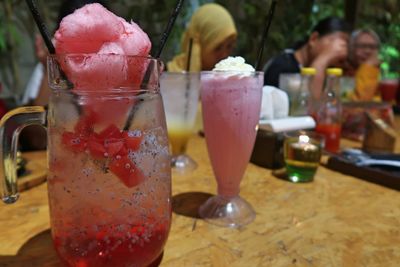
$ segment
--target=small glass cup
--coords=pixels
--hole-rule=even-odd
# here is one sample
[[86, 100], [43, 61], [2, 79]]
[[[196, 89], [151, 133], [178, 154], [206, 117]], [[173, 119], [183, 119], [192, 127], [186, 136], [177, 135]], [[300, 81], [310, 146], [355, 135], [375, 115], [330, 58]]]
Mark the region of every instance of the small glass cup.
[[324, 144], [324, 136], [317, 133], [308, 131], [298, 131], [294, 132], [285, 133], [284, 150], [284, 158], [288, 180], [295, 183], [304, 182], [309, 182], [313, 181], [317, 168], [318, 168]]
[[289, 98], [289, 101], [292, 102], [296, 95], [298, 95], [300, 91], [301, 81], [301, 74], [299, 73], [283, 73], [279, 75], [279, 88], [287, 93]]
[[181, 173], [189, 172], [197, 168], [197, 164], [190, 156], [186, 154], [186, 147], [189, 139], [192, 135], [194, 131], [194, 127], [199, 99], [200, 89], [200, 73], [178, 72], [165, 72], [161, 75], [160, 82], [160, 87], [165, 110], [168, 131], [168, 135], [172, 150], [172, 154], [171, 167]]

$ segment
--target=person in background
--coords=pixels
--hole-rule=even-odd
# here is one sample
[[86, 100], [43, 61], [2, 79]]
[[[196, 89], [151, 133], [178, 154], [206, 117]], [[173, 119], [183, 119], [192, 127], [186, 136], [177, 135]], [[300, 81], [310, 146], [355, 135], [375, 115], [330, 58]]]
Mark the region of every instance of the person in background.
[[[48, 87], [47, 78], [46, 62], [48, 53], [47, 49], [44, 44], [43, 38], [39, 35], [36, 35], [35, 42], [35, 53], [37, 58], [39, 62], [35, 68], [27, 85], [22, 101], [23, 104], [40, 105], [47, 105], [50, 92], [50, 88]], [[60, 6], [56, 23], [56, 29], [58, 28], [63, 18], [71, 13], [87, 4], [94, 3], [99, 3], [106, 7], [107, 6], [105, 1], [83, 0], [65, 0]]]
[[[211, 3], [200, 6], [192, 16], [187, 28], [183, 34], [181, 44], [181, 53], [176, 56], [167, 63], [167, 70], [171, 72], [180, 72], [186, 70], [189, 53], [189, 47], [190, 39], [192, 39], [192, 47], [190, 65], [190, 71], [193, 72], [212, 70], [219, 61], [231, 55], [236, 45], [237, 31], [233, 18], [225, 8], [217, 4]], [[201, 104], [199, 102], [194, 131], [202, 134], [203, 129]]]
[[[48, 105], [50, 90], [47, 79], [46, 63], [48, 52], [40, 35], [37, 35], [35, 41], [35, 53], [39, 62], [36, 66], [28, 82], [22, 101], [22, 105], [35, 105], [44, 106]], [[27, 127], [21, 132], [20, 139], [21, 151], [33, 150], [42, 150], [46, 148], [46, 131], [40, 126], [32, 125]], [[74, 12], [75, 10], [80, 8], [89, 3], [99, 3], [107, 7], [105, 1], [81, 0], [64, 0], [60, 7], [56, 24], [56, 30], [64, 17]]]
[[380, 100], [377, 91], [379, 81], [380, 67], [379, 69], [380, 63], [378, 56], [378, 52], [380, 47], [380, 38], [373, 30], [367, 29], [355, 30], [351, 35], [349, 47], [349, 58], [347, 66], [345, 70], [346, 75], [351, 76], [355, 78], [355, 88], [354, 93], [350, 95], [351, 100], [358, 101], [365, 101]]
[[237, 32], [235, 24], [231, 15], [225, 8], [218, 4], [210, 3], [201, 6], [193, 15], [187, 28], [182, 37], [181, 46], [181, 53], [168, 62], [167, 67], [168, 71], [175, 72], [185, 71], [189, 53], [189, 44], [191, 38], [193, 40], [190, 67], [190, 71], [212, 70], [216, 63], [232, 54], [234, 48], [236, 44]]
[[331, 67], [340, 66], [348, 55], [348, 44], [350, 28], [344, 20], [336, 17], [327, 17], [316, 24], [311, 33], [304, 41], [299, 42], [291, 49], [287, 49], [281, 54], [271, 59], [264, 67], [265, 74], [264, 79], [264, 84], [279, 87], [279, 75], [282, 73], [300, 73], [300, 67], [312, 67], [316, 69], [316, 74], [311, 85], [311, 93], [314, 99], [318, 100], [321, 96], [323, 89], [326, 68]]

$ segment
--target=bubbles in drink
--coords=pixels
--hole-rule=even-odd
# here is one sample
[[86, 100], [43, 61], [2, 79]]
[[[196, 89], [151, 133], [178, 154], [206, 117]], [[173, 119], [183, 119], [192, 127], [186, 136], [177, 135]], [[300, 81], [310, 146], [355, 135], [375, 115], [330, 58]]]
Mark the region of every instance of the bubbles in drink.
[[132, 130], [128, 131], [128, 136], [131, 137], [140, 137], [142, 136], [142, 132], [139, 130]]

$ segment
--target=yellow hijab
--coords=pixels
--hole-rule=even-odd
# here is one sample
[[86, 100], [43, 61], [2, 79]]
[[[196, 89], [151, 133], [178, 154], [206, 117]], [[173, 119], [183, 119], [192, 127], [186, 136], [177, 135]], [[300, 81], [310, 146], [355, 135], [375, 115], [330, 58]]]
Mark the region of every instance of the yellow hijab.
[[174, 72], [178, 72], [186, 70], [186, 68], [189, 44], [191, 38], [193, 39], [192, 52], [191, 56], [190, 71], [202, 71], [201, 60], [201, 52], [207, 50], [211, 50], [216, 47], [228, 37], [237, 35], [237, 31], [232, 17], [226, 9], [220, 5], [212, 3], [201, 6], [195, 13], [194, 12], [188, 27], [184, 33], [181, 44], [181, 49], [182, 53], [174, 57], [172, 61], [167, 63], [168, 71]]

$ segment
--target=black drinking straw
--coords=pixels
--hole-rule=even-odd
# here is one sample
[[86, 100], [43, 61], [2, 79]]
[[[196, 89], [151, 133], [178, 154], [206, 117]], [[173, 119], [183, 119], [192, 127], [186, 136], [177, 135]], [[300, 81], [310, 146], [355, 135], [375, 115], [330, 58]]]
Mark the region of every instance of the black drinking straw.
[[[154, 57], [154, 58], [158, 59], [160, 57], [164, 47], [171, 32], [177, 17], [178, 16], [184, 1], [185, 0], [178, 0], [176, 5], [169, 19], [167, 26], [164, 31], [160, 42], [160, 45]], [[130, 127], [132, 123], [134, 116], [135, 113], [139, 106], [139, 105], [145, 100], [141, 98], [140, 100], [141, 102], [136, 103], [130, 110], [126, 121], [124, 126], [124, 130], [129, 130]], [[154, 62], [155, 61], [151, 60], [147, 68], [141, 84], [141, 88], [145, 88], [147, 85], [149, 81], [154, 68]]]
[[271, 24], [275, 9], [275, 8], [277, 1], [275, 0], [273, 0], [269, 12], [266, 18], [266, 26], [261, 40], [260, 47], [258, 53], [257, 62], [256, 60], [255, 68], [256, 70], [260, 70], [260, 66], [263, 55], [264, 48], [266, 40], [268, 36], [269, 29]]
[[55, 48], [51, 40], [49, 33], [45, 24], [41, 17], [37, 8], [33, 0], [26, 0], [26, 2], [29, 8], [38, 28], [47, 48], [50, 54], [55, 54]]
[[164, 31], [161, 39], [159, 48], [156, 54], [155, 53], [155, 58], [159, 58], [160, 57], [167, 40], [171, 32], [177, 17], [178, 16], [183, 4], [184, 0], [178, 0], [174, 10], [169, 20], [166, 28]]
[[188, 48], [188, 52], [186, 66], [186, 85], [185, 96], [186, 102], [185, 107], [185, 111], [184, 116], [185, 114], [185, 119], [187, 119], [189, 107], [189, 101], [190, 83], [191, 82], [190, 75], [190, 71], [191, 59], [193, 42], [193, 38], [190, 38], [189, 41]]
[[[50, 35], [46, 26], [33, 0], [26, 0], [26, 2], [29, 8], [37, 26], [42, 37], [48, 50], [49, 54], [54, 55], [55, 53], [55, 48], [51, 40]], [[68, 80], [65, 74], [59, 66], [60, 75], [66, 82], [68, 88], [72, 88], [73, 84]], [[77, 108], [80, 113], [80, 107], [77, 107]]]
[[192, 51], [193, 42], [193, 38], [191, 38], [189, 39], [188, 52], [186, 66], [186, 71], [189, 72], [190, 72], [191, 59]]

